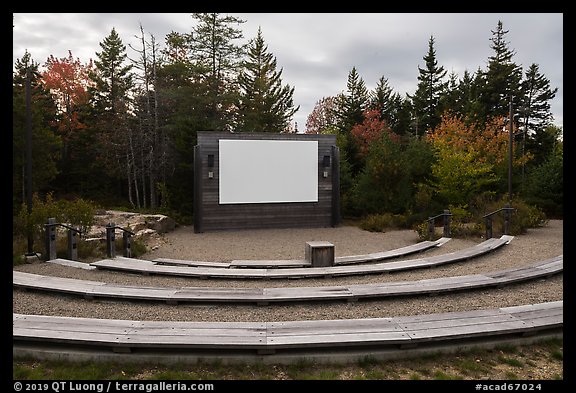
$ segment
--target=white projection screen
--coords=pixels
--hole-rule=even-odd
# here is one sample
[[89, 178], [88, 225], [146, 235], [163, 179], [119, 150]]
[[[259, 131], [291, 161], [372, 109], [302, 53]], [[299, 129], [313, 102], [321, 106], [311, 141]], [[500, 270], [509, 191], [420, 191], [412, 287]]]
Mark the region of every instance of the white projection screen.
[[318, 202], [318, 141], [266, 140], [241, 140], [219, 139], [219, 204], [271, 203], [294, 202]]

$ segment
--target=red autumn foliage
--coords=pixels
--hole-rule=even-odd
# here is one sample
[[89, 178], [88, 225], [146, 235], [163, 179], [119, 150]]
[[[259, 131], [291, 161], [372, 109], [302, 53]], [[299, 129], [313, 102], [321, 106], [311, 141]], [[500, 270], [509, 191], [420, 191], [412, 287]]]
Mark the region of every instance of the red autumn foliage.
[[59, 130], [65, 138], [70, 136], [73, 131], [86, 127], [78, 120], [78, 108], [87, 103], [89, 99], [88, 88], [91, 82], [88, 75], [93, 66], [91, 60], [87, 65], [83, 65], [78, 58], [74, 59], [71, 52], [69, 50], [69, 57], [57, 59], [52, 54], [47, 60], [45, 64], [46, 70], [42, 75], [42, 79], [45, 86], [51, 93], [57, 104], [61, 116], [61, 120], [58, 125]]
[[367, 155], [371, 144], [381, 139], [383, 134], [387, 133], [392, 141], [396, 142], [400, 142], [400, 137], [392, 131], [385, 121], [380, 119], [380, 114], [378, 110], [366, 110], [364, 113], [364, 121], [361, 123], [354, 126], [351, 131], [354, 138], [359, 147], [360, 155], [363, 157]]

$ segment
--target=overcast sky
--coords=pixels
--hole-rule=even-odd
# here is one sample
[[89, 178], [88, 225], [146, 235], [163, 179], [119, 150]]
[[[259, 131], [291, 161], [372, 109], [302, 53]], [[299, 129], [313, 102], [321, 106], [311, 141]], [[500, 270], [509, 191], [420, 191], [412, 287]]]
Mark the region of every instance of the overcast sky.
[[[294, 104], [301, 106], [294, 119], [300, 132], [304, 131], [307, 118], [318, 100], [345, 91], [349, 72], [355, 67], [369, 90], [374, 89], [379, 79], [384, 76], [392, 89], [403, 96], [415, 93], [419, 67], [426, 67], [423, 58], [428, 52], [429, 38], [434, 36], [437, 64], [461, 78], [466, 69], [472, 74], [479, 69], [486, 70], [488, 58], [494, 54], [491, 46], [492, 31], [496, 31], [498, 21], [502, 21], [508, 48], [516, 52], [512, 60], [525, 70], [533, 63], [538, 65], [541, 73], [550, 80], [552, 88], [558, 87], [558, 92], [551, 105], [556, 125], [563, 126], [563, 13], [320, 13], [232, 13], [246, 22], [238, 26], [243, 30], [245, 42], [255, 37], [260, 26], [269, 53], [276, 57], [278, 69], [282, 69], [282, 82], [294, 87]], [[60, 58], [68, 56], [68, 50], [85, 64], [101, 50], [99, 45], [114, 27], [127, 47], [127, 54], [133, 58], [137, 57], [128, 44], [138, 47], [136, 36], [140, 34], [140, 23], [148, 36], [152, 34], [163, 48], [166, 34], [171, 32], [190, 33], [195, 22], [189, 13], [74, 13], [54, 14], [14, 13], [13, 34], [13, 63], [28, 50], [34, 60], [43, 65], [50, 54]]]

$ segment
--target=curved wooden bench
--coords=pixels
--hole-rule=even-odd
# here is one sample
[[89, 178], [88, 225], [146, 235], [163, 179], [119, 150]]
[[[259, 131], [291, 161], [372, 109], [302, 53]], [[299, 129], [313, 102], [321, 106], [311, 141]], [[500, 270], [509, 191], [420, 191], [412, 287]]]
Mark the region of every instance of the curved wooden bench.
[[372, 299], [378, 298], [435, 294], [500, 286], [554, 275], [563, 271], [563, 254], [527, 266], [488, 273], [408, 281], [340, 286], [256, 288], [188, 287], [173, 288], [167, 287], [146, 287], [117, 285], [100, 282], [39, 275], [16, 271], [13, 271], [13, 287], [34, 290], [50, 291], [81, 296], [88, 299], [99, 298], [119, 298], [125, 300], [163, 301], [169, 304], [200, 302], [231, 303], [255, 303], [259, 305], [266, 305], [273, 302], [324, 301]]
[[334, 265], [345, 265], [363, 263], [372, 263], [390, 259], [403, 257], [428, 250], [435, 247], [439, 247], [452, 239], [447, 237], [443, 237], [435, 241], [424, 241], [411, 245], [391, 250], [380, 252], [358, 255], [335, 257]]
[[159, 265], [151, 261], [120, 257], [113, 259], [106, 259], [89, 264], [100, 269], [127, 271], [132, 273], [170, 275], [204, 278], [225, 278], [234, 279], [257, 278], [269, 279], [276, 278], [288, 279], [301, 278], [310, 278], [390, 273], [397, 271], [437, 266], [469, 259], [484, 255], [510, 243], [512, 236], [505, 235], [500, 238], [492, 238], [471, 247], [453, 252], [430, 257], [407, 260], [360, 265], [355, 265], [282, 269], [249, 268], [241, 269], [229, 269], [202, 267]]
[[[151, 261], [157, 264], [196, 267], [211, 267], [234, 268], [283, 268], [308, 267], [312, 264], [305, 259], [281, 260], [234, 260], [230, 262], [210, 262], [169, 258], [156, 258]], [[403, 257], [428, 250], [435, 247], [440, 247], [452, 238], [443, 237], [435, 241], [423, 241], [411, 245], [381, 252], [359, 255], [335, 257], [334, 265], [342, 265], [368, 263]]]
[[173, 350], [190, 352], [225, 351], [224, 356], [235, 351], [246, 351], [262, 356], [286, 350], [299, 350], [309, 353], [314, 350], [332, 348], [344, 349], [371, 348], [409, 348], [429, 344], [441, 345], [501, 337], [533, 335], [543, 331], [555, 331], [560, 335], [563, 325], [563, 301], [552, 302], [491, 309], [385, 318], [262, 322], [183, 322], [118, 320], [13, 314], [13, 346], [25, 343], [45, 344], [107, 349], [117, 352], [129, 352], [136, 350], [168, 351]]

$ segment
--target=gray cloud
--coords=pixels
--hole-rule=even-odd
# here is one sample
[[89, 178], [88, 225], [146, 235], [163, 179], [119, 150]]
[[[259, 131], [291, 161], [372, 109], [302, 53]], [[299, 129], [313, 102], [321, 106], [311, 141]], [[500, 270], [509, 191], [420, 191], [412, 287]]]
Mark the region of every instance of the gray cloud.
[[[247, 21], [240, 25], [244, 33], [245, 42], [255, 37], [259, 26], [270, 53], [276, 57], [278, 66], [283, 70], [283, 82], [295, 88], [294, 103], [301, 106], [294, 119], [300, 130], [304, 129], [306, 119], [319, 99], [345, 91], [348, 73], [355, 66], [369, 89], [373, 89], [381, 76], [385, 77], [393, 89], [402, 95], [413, 93], [417, 84], [418, 66], [424, 67], [423, 57], [428, 53], [428, 41], [433, 35], [438, 64], [462, 77], [465, 70], [475, 72], [478, 68], [485, 69], [489, 58], [493, 53], [490, 40], [499, 20], [503, 22], [504, 29], [509, 31], [505, 38], [510, 48], [516, 52], [514, 61], [525, 69], [533, 63], [538, 64], [541, 71], [559, 91], [551, 104], [557, 125], [563, 125], [563, 15], [543, 13], [469, 13], [425, 14], [335, 13], [329, 14], [307, 13], [259, 13], [255, 14], [231, 14]], [[140, 35], [140, 22], [147, 35], [154, 35], [157, 42], [163, 45], [166, 34], [174, 31], [183, 33], [191, 31], [194, 21], [190, 14], [141, 13], [129, 14], [115, 13], [97, 14], [14, 14], [13, 61], [22, 57], [27, 49], [35, 61], [43, 64], [48, 56], [65, 57], [69, 51], [85, 63], [100, 50], [99, 43], [115, 28], [125, 44], [139, 45], [133, 36]], [[134, 53], [128, 50], [129, 56], [134, 57]]]

